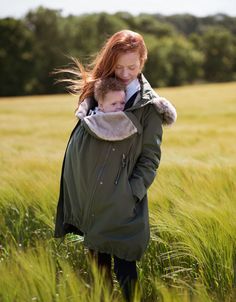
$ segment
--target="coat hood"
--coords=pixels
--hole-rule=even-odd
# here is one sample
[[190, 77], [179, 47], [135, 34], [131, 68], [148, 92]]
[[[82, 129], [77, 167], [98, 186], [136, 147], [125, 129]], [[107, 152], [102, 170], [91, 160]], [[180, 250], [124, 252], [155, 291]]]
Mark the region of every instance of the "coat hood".
[[131, 136], [136, 133], [141, 133], [141, 128], [139, 123], [135, 117], [132, 113], [126, 113], [122, 111], [117, 112], [113, 112], [102, 114], [98, 114], [87, 116], [83, 118], [82, 122], [90, 134], [100, 139], [110, 141], [117, 141], [125, 139]]
[[[131, 111], [150, 104], [154, 105], [155, 110], [161, 115], [163, 125], [172, 125], [176, 121], [177, 117], [177, 113], [175, 107], [165, 98], [160, 96], [153, 90], [148, 82], [145, 77], [141, 74], [140, 80], [142, 89], [138, 94], [136, 98], [132, 107], [125, 111]], [[86, 98], [80, 105], [77, 110], [75, 114], [79, 119], [83, 120], [86, 116], [88, 112], [94, 105], [94, 98]]]

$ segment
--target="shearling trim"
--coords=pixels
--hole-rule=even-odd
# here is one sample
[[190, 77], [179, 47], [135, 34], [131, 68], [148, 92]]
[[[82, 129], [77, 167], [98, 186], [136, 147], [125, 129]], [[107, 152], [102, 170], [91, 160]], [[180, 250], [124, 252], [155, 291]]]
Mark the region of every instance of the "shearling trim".
[[163, 125], [171, 125], [176, 121], [177, 117], [177, 113], [175, 108], [168, 100], [163, 97], [159, 97], [158, 95], [158, 97], [151, 100], [151, 102], [154, 105], [157, 112], [161, 114], [163, 121]]
[[92, 99], [90, 98], [86, 98], [79, 106], [75, 114], [75, 116], [82, 120], [83, 120], [85, 116], [86, 116], [88, 112], [92, 107]]
[[83, 120], [84, 124], [88, 127], [90, 131], [96, 135], [99, 138], [110, 141], [116, 141], [125, 139], [138, 132], [137, 128], [134, 124], [122, 110], [118, 112], [114, 112], [101, 114], [97, 114], [85, 117]]

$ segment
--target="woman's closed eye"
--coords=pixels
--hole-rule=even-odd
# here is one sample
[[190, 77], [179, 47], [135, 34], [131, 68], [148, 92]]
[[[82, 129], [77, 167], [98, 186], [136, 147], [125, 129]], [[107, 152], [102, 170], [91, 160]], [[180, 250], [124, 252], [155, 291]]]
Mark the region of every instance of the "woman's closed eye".
[[[135, 70], [136, 69], [136, 65], [131, 65], [127, 67], [129, 70]], [[118, 65], [117, 67], [116, 65], [116, 69], [119, 70], [125, 69], [125, 67], [123, 66]]]
[[127, 67], [131, 70], [135, 70], [136, 66], [134, 65]]

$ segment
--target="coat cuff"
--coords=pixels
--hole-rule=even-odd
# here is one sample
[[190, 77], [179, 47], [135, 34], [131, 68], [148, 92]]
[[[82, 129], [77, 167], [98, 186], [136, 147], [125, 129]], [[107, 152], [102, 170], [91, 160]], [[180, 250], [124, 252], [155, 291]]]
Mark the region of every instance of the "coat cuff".
[[142, 178], [131, 178], [129, 182], [132, 190], [133, 195], [137, 198], [137, 202], [141, 201], [143, 199], [147, 192], [146, 188], [143, 182]]

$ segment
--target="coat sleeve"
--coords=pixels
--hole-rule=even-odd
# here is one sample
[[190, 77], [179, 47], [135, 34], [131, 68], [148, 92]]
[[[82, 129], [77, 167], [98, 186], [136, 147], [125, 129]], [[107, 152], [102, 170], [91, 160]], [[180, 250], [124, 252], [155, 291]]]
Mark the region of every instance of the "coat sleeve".
[[148, 107], [145, 113], [145, 119], [143, 131], [143, 135], [142, 150], [140, 155], [135, 165], [131, 176], [129, 180], [130, 184], [133, 194], [137, 199], [137, 201], [141, 201], [147, 193], [147, 190], [152, 183], [156, 175], [156, 171], [159, 165], [161, 157], [161, 147], [160, 149], [162, 138], [162, 119], [159, 113], [155, 110], [152, 105]]

